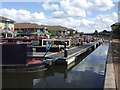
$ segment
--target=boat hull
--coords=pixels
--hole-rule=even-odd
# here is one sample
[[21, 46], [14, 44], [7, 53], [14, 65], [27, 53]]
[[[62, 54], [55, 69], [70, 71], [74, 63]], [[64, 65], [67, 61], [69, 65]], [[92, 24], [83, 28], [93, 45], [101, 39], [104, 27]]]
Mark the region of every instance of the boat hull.
[[2, 68], [2, 72], [17, 72], [22, 73], [35, 72], [47, 70], [47, 67], [45, 63], [40, 63], [38, 64], [28, 65], [24, 64], [20, 65], [3, 65]]

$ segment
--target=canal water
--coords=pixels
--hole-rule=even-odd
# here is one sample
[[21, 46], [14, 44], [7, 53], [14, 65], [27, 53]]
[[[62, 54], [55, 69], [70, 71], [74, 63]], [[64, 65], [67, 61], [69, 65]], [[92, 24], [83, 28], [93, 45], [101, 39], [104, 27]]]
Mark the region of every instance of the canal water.
[[78, 61], [80, 62], [76, 63], [72, 63], [71, 65], [67, 66], [56, 65], [54, 66], [50, 69], [49, 70], [35, 73], [26, 73], [28, 74], [22, 73], [23, 74], [15, 73], [3, 73], [3, 88], [103, 88], [104, 83], [105, 71], [105, 66], [107, 58], [108, 49], [109, 47], [109, 43], [103, 43], [103, 44], [99, 46], [99, 47], [86, 57], [84, 59], [78, 58], [79, 59]]

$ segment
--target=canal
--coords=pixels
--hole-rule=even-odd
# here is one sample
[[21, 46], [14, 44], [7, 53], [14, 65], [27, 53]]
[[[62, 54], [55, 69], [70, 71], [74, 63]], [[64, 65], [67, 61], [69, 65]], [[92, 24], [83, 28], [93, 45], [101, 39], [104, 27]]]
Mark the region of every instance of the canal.
[[[109, 43], [106, 42], [101, 45], [95, 50], [86, 57], [83, 55], [84, 56], [77, 58], [79, 59], [77, 63], [72, 63], [71, 65], [67, 66], [56, 65], [49, 69], [50, 70], [40, 72], [32, 73], [3, 73], [2, 83], [3, 88], [103, 88], [104, 83], [105, 71], [105, 66], [107, 58], [108, 49], [109, 47]], [[83, 58], [84, 57], [86, 58]]]

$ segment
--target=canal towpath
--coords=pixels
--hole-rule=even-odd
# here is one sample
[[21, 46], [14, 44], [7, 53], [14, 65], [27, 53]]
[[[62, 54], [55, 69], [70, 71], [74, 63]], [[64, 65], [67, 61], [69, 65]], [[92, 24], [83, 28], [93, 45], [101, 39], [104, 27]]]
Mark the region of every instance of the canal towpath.
[[108, 55], [106, 68], [106, 72], [105, 81], [104, 88], [105, 90], [109, 88], [109, 89], [120, 90], [120, 74], [119, 76], [120, 72], [120, 47], [119, 49], [120, 43], [120, 39], [112, 39], [110, 45]]

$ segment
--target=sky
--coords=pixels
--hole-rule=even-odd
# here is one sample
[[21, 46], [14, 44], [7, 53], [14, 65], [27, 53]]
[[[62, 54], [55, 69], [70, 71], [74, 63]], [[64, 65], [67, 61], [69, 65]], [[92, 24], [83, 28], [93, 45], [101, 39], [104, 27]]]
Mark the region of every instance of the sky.
[[118, 22], [118, 17], [120, 13], [119, 8], [119, 3], [118, 5], [119, 0], [0, 0], [0, 16], [3, 16], [12, 19], [16, 21], [16, 23], [27, 22], [36, 23], [42, 25], [59, 25], [77, 30], [79, 32], [91, 33], [95, 31], [96, 30], [101, 31], [106, 30], [110, 31], [111, 29], [111, 25], [117, 22]]

